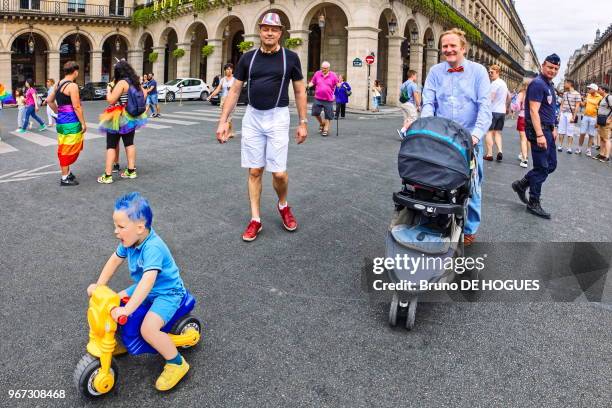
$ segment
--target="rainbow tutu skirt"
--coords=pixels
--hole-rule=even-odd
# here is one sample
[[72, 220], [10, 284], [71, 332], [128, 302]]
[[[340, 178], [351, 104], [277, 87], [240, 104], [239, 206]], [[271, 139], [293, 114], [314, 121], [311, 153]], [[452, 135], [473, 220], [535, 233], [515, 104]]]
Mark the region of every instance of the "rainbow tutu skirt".
[[104, 132], [118, 134], [126, 134], [134, 131], [144, 126], [147, 120], [147, 115], [144, 113], [137, 117], [131, 116], [127, 111], [124, 105], [116, 105], [110, 106], [100, 115], [99, 131]]

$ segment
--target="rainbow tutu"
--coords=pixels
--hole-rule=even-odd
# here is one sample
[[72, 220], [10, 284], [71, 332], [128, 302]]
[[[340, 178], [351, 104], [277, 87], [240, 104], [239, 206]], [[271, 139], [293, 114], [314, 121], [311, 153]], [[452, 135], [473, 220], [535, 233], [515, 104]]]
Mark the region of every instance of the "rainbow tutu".
[[100, 116], [99, 130], [102, 132], [125, 134], [132, 132], [144, 126], [147, 120], [147, 115], [144, 113], [137, 117], [131, 116], [127, 111], [124, 105], [115, 105], [113, 106], [109, 106]]
[[82, 128], [77, 116], [72, 105], [60, 105], [58, 109], [57, 123], [56, 127], [58, 138], [58, 158], [61, 166], [69, 166], [75, 162], [83, 148], [83, 139]]

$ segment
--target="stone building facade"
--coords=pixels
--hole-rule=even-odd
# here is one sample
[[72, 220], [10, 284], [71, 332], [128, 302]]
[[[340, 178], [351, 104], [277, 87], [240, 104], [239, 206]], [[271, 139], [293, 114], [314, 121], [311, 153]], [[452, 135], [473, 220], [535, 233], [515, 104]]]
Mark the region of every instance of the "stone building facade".
[[602, 35], [597, 29], [594, 43], [584, 45], [575, 51], [568, 63], [565, 78], [574, 80], [577, 89], [584, 93], [588, 84], [593, 83], [601, 85], [604, 84], [612, 88], [612, 23]]
[[529, 36], [527, 36], [525, 48], [525, 52], [523, 68], [524, 68], [526, 77], [532, 78], [538, 75], [540, 69], [541, 61], [539, 61], [537, 54]]
[[[241, 54], [238, 46], [258, 45], [257, 24], [263, 14], [271, 10], [279, 14], [286, 29], [285, 38], [291, 38], [294, 49], [300, 56], [304, 73], [312, 75], [326, 59], [335, 71], [344, 75], [354, 88], [349, 107], [364, 109], [369, 106], [367, 55], [375, 55], [375, 62], [370, 68], [369, 80], [380, 79], [386, 87], [387, 104], [397, 105], [400, 85], [410, 69], [416, 70], [422, 83], [429, 68], [441, 60], [440, 35], [446, 29], [457, 26], [467, 29], [470, 41], [468, 58], [485, 65], [497, 64], [502, 67], [501, 76], [511, 88], [517, 87], [524, 75], [526, 32], [511, 0], [328, 0], [324, 1], [280, 0], [160, 0], [156, 1], [106, 0], [70, 0], [66, 2], [38, 0], [3, 0], [0, 4], [0, 15], [3, 27], [0, 33], [0, 68], [0, 82], [15, 87], [31, 76], [38, 85], [47, 77], [59, 78], [61, 64], [68, 59], [76, 59], [82, 66], [81, 83], [107, 81], [115, 58], [125, 58], [140, 72], [154, 72], [159, 81], [188, 76], [201, 78], [210, 83], [225, 62], [236, 62]], [[202, 55], [203, 46], [209, 46], [207, 56]]]

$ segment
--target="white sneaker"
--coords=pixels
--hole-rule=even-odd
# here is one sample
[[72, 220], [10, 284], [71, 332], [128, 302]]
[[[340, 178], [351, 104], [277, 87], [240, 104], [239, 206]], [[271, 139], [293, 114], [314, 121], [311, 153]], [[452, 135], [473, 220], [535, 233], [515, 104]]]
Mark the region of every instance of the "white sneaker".
[[526, 160], [522, 160], [520, 164], [520, 167], [524, 168], [528, 168], [528, 161]]
[[556, 149], [560, 152], [562, 152], [563, 148], [564, 147], [560, 146]]
[[592, 155], [591, 150], [589, 147], [586, 151], [586, 155], [587, 157], [591, 157]]
[[566, 151], [568, 154], [572, 154], [572, 150], [571, 147], [568, 147]]
[[581, 154], [582, 153], [581, 149], [575, 149], [575, 154]]

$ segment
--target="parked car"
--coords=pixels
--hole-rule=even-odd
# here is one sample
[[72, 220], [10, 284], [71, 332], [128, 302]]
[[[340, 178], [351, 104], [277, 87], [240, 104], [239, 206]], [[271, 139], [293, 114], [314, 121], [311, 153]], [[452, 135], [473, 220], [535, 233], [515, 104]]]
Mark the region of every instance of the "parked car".
[[[247, 105], [248, 103], [248, 99], [247, 84], [245, 80], [237, 103], [239, 105]], [[210, 103], [215, 106], [220, 104], [220, 98], [219, 94], [218, 94], [211, 98]]]
[[167, 102], [172, 102], [181, 97], [183, 100], [192, 99], [198, 99], [205, 101], [211, 92], [210, 88], [203, 80], [195, 78], [177, 78], [158, 86], [158, 100], [167, 100]]
[[86, 100], [105, 99], [107, 92], [107, 82], [87, 82], [80, 90], [80, 96], [82, 100]]

